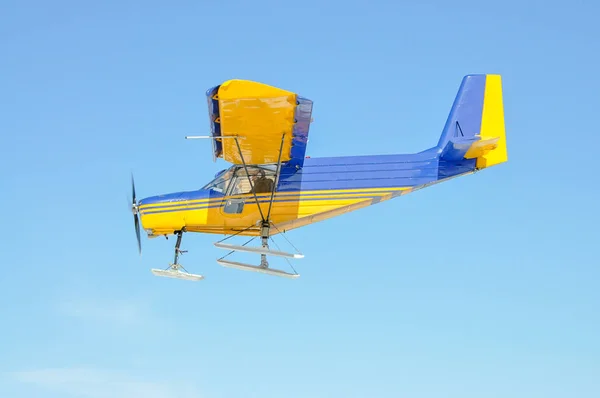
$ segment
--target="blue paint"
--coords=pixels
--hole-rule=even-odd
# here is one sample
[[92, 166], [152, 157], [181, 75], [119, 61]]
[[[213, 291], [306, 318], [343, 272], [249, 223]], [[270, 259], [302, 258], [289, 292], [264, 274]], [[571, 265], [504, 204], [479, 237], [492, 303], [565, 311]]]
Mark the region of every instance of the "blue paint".
[[439, 155], [435, 147], [431, 149], [415, 154], [382, 155], [335, 157], [305, 159], [304, 168], [297, 170], [291, 167], [283, 167], [278, 190], [283, 192], [290, 191], [379, 188], [412, 187], [428, 183], [437, 180], [439, 167]]
[[438, 180], [456, 176], [474, 171], [476, 164], [476, 159], [463, 159], [462, 161], [456, 162], [444, 160], [443, 159], [439, 161]]
[[210, 199], [218, 197], [220, 194], [221, 198], [223, 195], [215, 191], [205, 190], [197, 190], [193, 191], [186, 191], [153, 196], [145, 198], [139, 201], [140, 205], [156, 204], [160, 203], [171, 204], [182, 201], [204, 199]]
[[[206, 92], [211, 134], [214, 137], [221, 137], [221, 130], [220, 125], [217, 121], [220, 116], [219, 106], [218, 99], [214, 99], [214, 98], [218, 92], [220, 85], [214, 87], [210, 89]], [[213, 148], [215, 159], [222, 155], [222, 143], [214, 139], [213, 140]]]
[[448, 117], [438, 144], [438, 148], [443, 148], [450, 139], [462, 137], [471, 138], [480, 131], [486, 80], [486, 75], [468, 75], [463, 78], [454, 102]]
[[480, 139], [475, 137], [469, 138], [464, 138], [454, 138], [447, 142], [446, 146], [442, 150], [440, 158], [449, 161], [459, 161], [464, 158], [466, 153], [475, 141]]
[[[479, 139], [478, 135], [480, 131], [486, 80], [486, 75], [468, 75], [462, 81], [437, 145], [424, 151], [413, 154], [379, 155], [309, 158], [305, 158], [308, 135], [312, 111], [312, 101], [299, 96], [296, 111], [296, 123], [293, 130], [292, 160], [282, 165], [277, 192], [290, 193], [308, 191], [373, 189], [409, 187], [416, 188], [451, 177], [471, 172], [475, 169], [476, 159], [464, 159], [464, 155], [474, 141]], [[224, 196], [217, 192], [200, 190], [145, 198], [141, 203], [172, 203], [178, 201], [211, 198], [219, 199]], [[212, 99], [210, 110], [211, 117], [218, 117], [218, 101]], [[219, 124], [212, 121], [213, 135], [220, 134]], [[210, 99], [219, 87], [215, 87], [207, 92]], [[275, 201], [293, 201], [298, 200], [281, 197]]]
[[290, 152], [291, 160], [287, 163], [293, 167], [303, 167], [304, 163], [308, 138], [312, 115], [313, 103], [311, 100], [298, 96], [297, 99], [297, 105], [295, 113], [295, 124], [292, 133], [292, 142]]
[[[365, 200], [380, 199], [380, 196], [363, 196], [359, 197], [349, 195], [345, 192], [343, 193], [336, 194], [329, 198], [304, 196], [300, 199], [296, 198], [291, 198], [284, 196], [275, 197], [273, 201], [275, 203], [294, 203], [300, 200], [304, 203], [307, 202], [315, 202], [333, 200]], [[183, 211], [200, 210], [218, 208], [224, 204], [220, 201], [219, 202], [192, 204], [175, 208], [173, 208], [174, 203], [171, 203], [170, 206], [158, 206], [142, 210], [142, 214], [147, 215]], [[257, 201], [261, 204], [266, 204], [270, 203], [270, 197], [262, 197]], [[254, 204], [257, 203], [253, 197], [248, 197], [245, 203]], [[377, 194], [385, 193], [389, 193], [396, 197], [402, 193], [400, 192], [387, 192], [380, 192]]]
[[144, 215], [158, 214], [167, 213], [180, 211], [201, 210], [221, 207], [222, 203], [214, 203], [209, 205], [205, 204], [187, 206], [183, 208], [177, 208], [159, 207], [140, 211]]
[[464, 77], [462, 81], [438, 143], [438, 147], [441, 151], [441, 158], [450, 161], [460, 161], [464, 156], [470, 147], [472, 143], [480, 139], [477, 134], [480, 134], [486, 83], [486, 75], [469, 75]]

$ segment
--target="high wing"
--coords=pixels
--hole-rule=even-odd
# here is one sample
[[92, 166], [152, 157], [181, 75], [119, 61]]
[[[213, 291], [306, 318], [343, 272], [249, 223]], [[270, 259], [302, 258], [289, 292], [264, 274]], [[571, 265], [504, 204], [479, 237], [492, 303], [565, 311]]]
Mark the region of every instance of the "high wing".
[[[281, 162], [294, 167], [303, 167], [312, 112], [313, 102], [292, 92], [264, 84], [247, 80], [233, 79], [207, 90], [207, 98], [213, 147], [214, 159], [220, 157], [233, 164], [252, 164], [256, 165], [277, 163], [282, 142], [282, 136], [285, 132]], [[228, 136], [237, 136], [241, 139], [220, 139]], [[243, 160], [236, 145], [239, 144], [243, 156]]]

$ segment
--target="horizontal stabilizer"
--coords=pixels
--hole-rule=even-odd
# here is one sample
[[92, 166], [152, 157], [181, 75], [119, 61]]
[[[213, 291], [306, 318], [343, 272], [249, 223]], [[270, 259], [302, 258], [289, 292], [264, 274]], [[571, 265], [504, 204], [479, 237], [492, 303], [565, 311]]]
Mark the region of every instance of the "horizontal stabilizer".
[[224, 249], [228, 250], [246, 252], [263, 254], [282, 257], [292, 258], [297, 259], [304, 258], [304, 254], [295, 254], [278, 251], [270, 250], [269, 248], [259, 247], [250, 247], [238, 245], [232, 245], [218, 242], [213, 244], [215, 247]]
[[178, 279], [194, 281], [199, 281], [205, 278], [201, 275], [193, 274], [177, 270], [167, 269], [169, 270], [155, 269], [151, 269], [151, 271], [155, 276], [171, 278]]
[[224, 260], [217, 260], [218, 264], [224, 267], [237, 269], [241, 270], [261, 273], [270, 275], [283, 277], [290, 278], [297, 278], [301, 275], [288, 273], [284, 271], [273, 269], [267, 267], [261, 266], [257, 266], [236, 262]]
[[472, 146], [477, 142], [477, 136], [469, 138], [454, 138], [448, 141], [442, 151], [440, 158], [447, 161], [459, 161], [463, 159]]
[[484, 156], [498, 147], [499, 137], [484, 139], [480, 139], [480, 136], [477, 135], [471, 138], [455, 138], [450, 140], [442, 152], [441, 157], [442, 159], [450, 161], [459, 161], [463, 159], [476, 159]]
[[472, 144], [469, 149], [465, 155], [465, 159], [470, 159], [483, 157], [485, 155], [489, 152], [497, 148], [498, 146], [499, 137], [492, 138], [478, 141], [477, 141]]

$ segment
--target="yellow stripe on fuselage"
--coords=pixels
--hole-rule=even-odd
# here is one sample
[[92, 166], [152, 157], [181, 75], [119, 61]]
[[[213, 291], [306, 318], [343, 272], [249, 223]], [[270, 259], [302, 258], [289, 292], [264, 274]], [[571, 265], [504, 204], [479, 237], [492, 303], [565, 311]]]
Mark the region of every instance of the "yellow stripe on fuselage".
[[[242, 214], [225, 214], [220, 204], [223, 199], [214, 200], [215, 207], [207, 208], [198, 208], [198, 206], [208, 206], [208, 202], [200, 204], [179, 204], [165, 208], [148, 208], [141, 210], [142, 218], [142, 223], [145, 229], [151, 230], [156, 234], [169, 234], [185, 225], [187, 231], [196, 232], [225, 233], [234, 229], [243, 229], [255, 223], [260, 216], [252, 195], [246, 197], [246, 202]], [[306, 197], [307, 192], [291, 192], [280, 195], [280, 201], [274, 201], [271, 216], [273, 223], [285, 223], [305, 217], [312, 216], [364, 202], [369, 202], [374, 199], [378, 201], [384, 201], [390, 199], [395, 192], [404, 191], [409, 192], [410, 186], [401, 188], [344, 190], [336, 190], [335, 194], [328, 190], [310, 191], [314, 196]], [[266, 201], [260, 205], [264, 213], [267, 209], [269, 197], [265, 197]]]
[[[399, 188], [380, 188], [325, 190], [301, 191], [284, 192], [276, 193], [273, 201], [301, 199], [317, 199], [334, 198], [338, 196], [363, 197], [376, 196], [382, 196], [389, 192], [401, 191], [409, 189], [411, 187], [403, 187]], [[242, 195], [233, 195], [221, 198], [209, 198], [158, 203], [146, 204], [140, 206], [140, 212], [184, 210], [189, 207], [202, 208], [220, 204], [223, 200], [244, 198], [249, 199], [254, 199], [253, 194], [244, 194]], [[270, 194], [261, 194], [256, 196], [260, 201], [270, 200]], [[310, 197], [305, 196], [310, 195]]]

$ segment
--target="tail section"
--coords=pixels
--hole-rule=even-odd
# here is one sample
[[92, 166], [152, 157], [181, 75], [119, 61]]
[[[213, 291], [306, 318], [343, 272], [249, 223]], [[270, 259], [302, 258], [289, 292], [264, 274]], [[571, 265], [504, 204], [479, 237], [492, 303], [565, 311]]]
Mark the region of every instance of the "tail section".
[[464, 77], [447, 120], [437, 148], [441, 151], [441, 159], [448, 161], [459, 161], [463, 159], [476, 159], [476, 168], [480, 169], [507, 162], [507, 151], [501, 79], [501, 75], [469, 75]]

